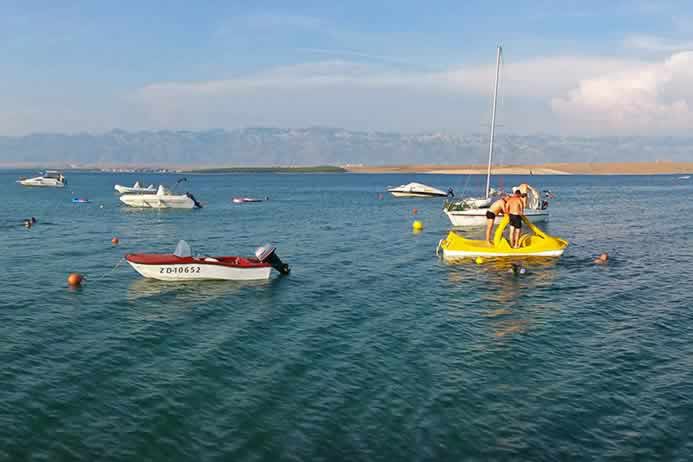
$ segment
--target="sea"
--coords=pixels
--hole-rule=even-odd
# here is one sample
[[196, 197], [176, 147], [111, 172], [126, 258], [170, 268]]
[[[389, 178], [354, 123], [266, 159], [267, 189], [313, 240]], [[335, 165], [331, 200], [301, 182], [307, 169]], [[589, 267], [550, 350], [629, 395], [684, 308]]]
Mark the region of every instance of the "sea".
[[[175, 184], [181, 175], [68, 172], [65, 190], [22, 188], [14, 180], [36, 172], [0, 171], [0, 461], [244, 461], [693, 460], [693, 182], [673, 176], [496, 176], [493, 183], [507, 188], [522, 181], [553, 192], [546, 231], [571, 242], [562, 259], [520, 262], [528, 271], [514, 275], [505, 261], [446, 263], [436, 256], [436, 246], [451, 228], [440, 199], [394, 199], [384, 190], [413, 180], [465, 195], [482, 193], [484, 176], [371, 174], [187, 174], [176, 190], [192, 192], [205, 206], [198, 210], [136, 210], [120, 204], [113, 184]], [[122, 258], [130, 252], [172, 253], [179, 240], [186, 240], [197, 255], [250, 255], [262, 244], [271, 242], [292, 273], [261, 282], [215, 282], [173, 283], [142, 279]], [[65, 279], [73, 271], [87, 277], [81, 288], [69, 288]], [[231, 202], [233, 196], [269, 197], [269, 201], [237, 205]], [[602, 251], [611, 255], [607, 266], [591, 262]], [[32, 215], [38, 222], [28, 230], [21, 222]], [[414, 219], [425, 224], [421, 233], [411, 232]], [[88, 198], [90, 203], [72, 204], [72, 197]]]

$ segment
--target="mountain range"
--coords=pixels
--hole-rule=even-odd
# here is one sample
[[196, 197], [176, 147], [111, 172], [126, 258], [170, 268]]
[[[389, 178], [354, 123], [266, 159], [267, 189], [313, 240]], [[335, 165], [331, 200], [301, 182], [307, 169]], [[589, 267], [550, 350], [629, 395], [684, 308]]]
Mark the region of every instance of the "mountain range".
[[[377, 165], [408, 164], [477, 164], [486, 162], [488, 154], [488, 136], [483, 134], [458, 136], [439, 133], [411, 134], [351, 131], [337, 128], [312, 127], [303, 129], [261, 128], [197, 131], [131, 131], [115, 130], [100, 134], [39, 134], [0, 137], [0, 165], [29, 164], [89, 166], [104, 165], [146, 165], [206, 167], [210, 166], [337, 165], [354, 164]], [[495, 164], [562, 162], [693, 161], [693, 137], [569, 137], [549, 135], [522, 135], [502, 134], [496, 136]]]

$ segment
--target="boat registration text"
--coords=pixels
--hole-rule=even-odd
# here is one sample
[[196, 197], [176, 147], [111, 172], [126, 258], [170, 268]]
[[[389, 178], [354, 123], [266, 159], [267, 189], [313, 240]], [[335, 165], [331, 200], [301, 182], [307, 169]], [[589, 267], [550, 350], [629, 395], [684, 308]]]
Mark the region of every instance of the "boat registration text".
[[201, 269], [199, 266], [176, 266], [172, 267], [169, 266], [165, 267], [160, 267], [160, 274], [175, 274], [184, 273], [189, 274], [196, 273], [200, 273]]

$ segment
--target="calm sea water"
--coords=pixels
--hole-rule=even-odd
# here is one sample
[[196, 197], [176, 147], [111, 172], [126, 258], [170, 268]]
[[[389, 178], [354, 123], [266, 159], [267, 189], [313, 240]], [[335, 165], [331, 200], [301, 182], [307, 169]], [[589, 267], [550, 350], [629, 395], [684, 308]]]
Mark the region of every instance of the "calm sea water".
[[[377, 198], [387, 186], [417, 180], [436, 186], [481, 191], [481, 177], [327, 174], [323, 175], [249, 174], [189, 177], [183, 186], [208, 206], [196, 211], [131, 210], [120, 206], [113, 184], [174, 182], [177, 176], [70, 174], [67, 190], [24, 189], [13, 182], [23, 172], [0, 172], [0, 267], [3, 273], [0, 317], [0, 460], [219, 460], [392, 461], [415, 460], [693, 460], [693, 305], [691, 301], [693, 202], [693, 182], [669, 177], [505, 177], [506, 184], [526, 180], [556, 193], [548, 232], [571, 240], [570, 248], [560, 261], [530, 265], [528, 274], [515, 278], [500, 263], [447, 265], [435, 257], [435, 246], [449, 228], [439, 200]], [[126, 252], [171, 252], [179, 239], [186, 239], [198, 253], [247, 255], [264, 242], [273, 242], [293, 273], [265, 282], [175, 284], [144, 280], [124, 263], [112, 271]], [[229, 201], [235, 195], [270, 196], [269, 203], [234, 205]], [[65, 277], [76, 270], [89, 278], [80, 290], [68, 290]], [[605, 250], [613, 256], [609, 266], [593, 266], [590, 259]], [[40, 221], [33, 229], [22, 228], [20, 221], [32, 215]], [[424, 221], [423, 233], [410, 232], [414, 218]], [[92, 204], [71, 204], [72, 196], [88, 196]]]

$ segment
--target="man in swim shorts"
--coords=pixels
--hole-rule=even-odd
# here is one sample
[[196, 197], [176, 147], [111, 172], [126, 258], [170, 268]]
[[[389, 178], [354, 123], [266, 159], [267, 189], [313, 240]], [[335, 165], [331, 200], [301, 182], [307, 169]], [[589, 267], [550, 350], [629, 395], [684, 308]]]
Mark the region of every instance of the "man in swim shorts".
[[496, 216], [506, 212], [507, 214], [506, 207], [507, 196], [503, 195], [500, 199], [494, 202], [489, 208], [486, 213], [487, 222], [486, 235], [486, 239], [490, 244], [491, 240], [491, 237]]
[[510, 232], [510, 246], [516, 249], [519, 241], [522, 224], [522, 216], [524, 213], [524, 205], [521, 191], [517, 188], [511, 197], [506, 201], [507, 211], [509, 216]]

